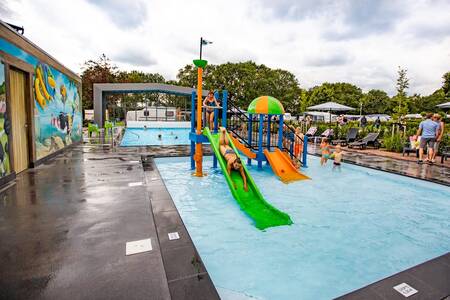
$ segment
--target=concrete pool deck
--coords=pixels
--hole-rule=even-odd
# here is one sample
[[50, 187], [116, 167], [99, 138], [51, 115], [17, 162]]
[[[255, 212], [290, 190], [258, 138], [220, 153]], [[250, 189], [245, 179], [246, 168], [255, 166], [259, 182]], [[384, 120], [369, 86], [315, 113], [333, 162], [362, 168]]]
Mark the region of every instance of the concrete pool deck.
[[[0, 196], [0, 299], [219, 299], [218, 295], [152, 159], [146, 156], [187, 156], [190, 147], [167, 147], [113, 148], [108, 145], [94, 145], [79, 145], [34, 169], [30, 169], [18, 175], [14, 184], [2, 188]], [[347, 295], [342, 299], [365, 299], [377, 291], [388, 291], [375, 299], [405, 299], [399, 294], [391, 293], [393, 282], [406, 281], [421, 292], [408, 299], [442, 299], [434, 296], [450, 293], [445, 287], [450, 277], [449, 254], [390, 277]], [[125, 242], [151, 238], [153, 251], [125, 257]], [[180, 239], [170, 241], [167, 235], [172, 232], [178, 232]]]
[[[139, 154], [119, 154], [108, 151], [103, 145], [95, 146], [77, 146], [34, 169], [30, 169], [18, 175], [15, 184], [5, 187], [0, 194], [0, 299], [218, 299], [217, 293], [201, 260], [156, 169], [149, 163], [143, 165]], [[153, 251], [128, 256], [124, 255], [126, 242], [151, 238]], [[169, 242], [167, 232], [179, 232], [180, 239]]]

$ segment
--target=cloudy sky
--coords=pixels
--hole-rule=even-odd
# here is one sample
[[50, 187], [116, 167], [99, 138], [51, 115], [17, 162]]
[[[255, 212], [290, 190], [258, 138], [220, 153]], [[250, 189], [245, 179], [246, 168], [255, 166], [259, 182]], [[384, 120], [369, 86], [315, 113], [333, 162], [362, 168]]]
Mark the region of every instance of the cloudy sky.
[[24, 26], [26, 36], [71, 69], [79, 73], [83, 62], [105, 53], [122, 69], [136, 69], [163, 74], [167, 79], [174, 79], [179, 68], [189, 63], [198, 56], [198, 47], [200, 35], [215, 43], [204, 48], [204, 58], [214, 64], [252, 60], [274, 68], [279, 67], [293, 72], [299, 80], [302, 87], [308, 88], [325, 82], [348, 82], [358, 85], [366, 91], [373, 88], [385, 89], [391, 96], [394, 92], [397, 67], [401, 66], [407, 69], [411, 84], [410, 93], [428, 94], [441, 86], [441, 76], [450, 69], [450, 1], [368, 0], [339, 1], [311, 0], [228, 0], [221, 1], [142, 0], [1, 0], [0, 5], [0, 16], [2, 20]]

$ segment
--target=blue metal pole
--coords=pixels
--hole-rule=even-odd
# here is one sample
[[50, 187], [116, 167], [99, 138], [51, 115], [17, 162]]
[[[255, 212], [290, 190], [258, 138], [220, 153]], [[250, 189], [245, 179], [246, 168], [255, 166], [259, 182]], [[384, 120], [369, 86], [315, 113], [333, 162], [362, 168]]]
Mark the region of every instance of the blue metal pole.
[[268, 126], [267, 133], [267, 149], [270, 151], [271, 134], [271, 116], [269, 113], [268, 117], [267, 126]]
[[257, 157], [258, 161], [258, 168], [261, 169], [262, 167], [263, 144], [263, 127], [264, 115], [260, 114], [259, 117], [260, 117], [259, 120], [260, 121], [259, 126], [259, 134], [258, 153]]
[[[191, 95], [191, 133], [195, 133], [195, 115], [196, 117], [195, 110], [196, 105], [195, 107], [196, 92], [192, 92]], [[191, 170], [194, 170], [195, 168], [194, 153], [195, 155], [195, 142], [191, 140], [190, 143], [190, 154]]]
[[227, 90], [223, 90], [222, 93], [222, 125], [225, 129], [227, 126], [227, 106], [228, 94]]
[[[248, 132], [248, 142], [251, 148], [252, 143], [252, 132], [253, 126], [252, 122], [253, 116], [252, 114], [249, 114], [249, 121], [247, 130]], [[247, 164], [250, 165], [251, 165], [251, 158], [248, 158]], [[251, 150], [253, 149], [249, 149]]]
[[[214, 110], [214, 125], [213, 132], [216, 133], [218, 132], [218, 110], [216, 107]], [[217, 168], [217, 158], [215, 154], [213, 154], [213, 168]], [[214, 96], [217, 100], [219, 97], [219, 93], [217, 91], [214, 94]]]
[[281, 150], [283, 147], [283, 120], [284, 116], [283, 115], [279, 115], [279, 131], [278, 144], [278, 148]]
[[[218, 127], [218, 110], [216, 107], [214, 110], [214, 125], [213, 132], [216, 133], [217, 133]], [[217, 91], [214, 93], [214, 97], [217, 99], [219, 99], [219, 93]]]
[[304, 168], [307, 168], [307, 157], [308, 141], [308, 136], [304, 135], [303, 146], [302, 160], [302, 164]]

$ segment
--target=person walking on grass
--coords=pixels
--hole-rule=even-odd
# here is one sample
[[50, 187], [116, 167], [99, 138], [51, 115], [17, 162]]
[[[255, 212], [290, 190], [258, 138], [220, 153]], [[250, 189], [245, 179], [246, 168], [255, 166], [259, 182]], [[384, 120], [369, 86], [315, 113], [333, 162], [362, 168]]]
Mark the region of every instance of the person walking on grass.
[[437, 137], [439, 133], [439, 127], [438, 123], [434, 122], [432, 119], [433, 113], [428, 113], [425, 120], [420, 123], [419, 128], [417, 132], [417, 136], [421, 136], [420, 144], [419, 149], [419, 158], [418, 163], [421, 164], [423, 163], [423, 155], [424, 149], [427, 145], [427, 157], [426, 162], [431, 164], [433, 163], [434, 145]]
[[435, 144], [434, 143], [434, 148], [432, 160], [433, 164], [435, 162], [435, 158], [438, 153], [440, 144], [444, 135], [445, 125], [441, 115], [439, 114], [434, 114], [433, 117], [434, 121], [439, 125], [438, 132]]

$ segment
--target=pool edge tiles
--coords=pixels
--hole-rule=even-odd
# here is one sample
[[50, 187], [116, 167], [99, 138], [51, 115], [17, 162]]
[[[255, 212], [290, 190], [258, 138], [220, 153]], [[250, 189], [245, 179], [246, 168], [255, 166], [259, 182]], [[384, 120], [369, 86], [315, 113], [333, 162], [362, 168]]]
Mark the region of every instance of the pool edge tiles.
[[[322, 278], [313, 270], [321, 271], [322, 267], [315, 265], [314, 261], [325, 261], [332, 269], [344, 263], [349, 264], [347, 269], [362, 276], [357, 282], [347, 287], [343, 286], [338, 293], [332, 294], [323, 293], [322, 297], [313, 296], [317, 299], [327, 299], [339, 296], [439, 255], [448, 251], [448, 244], [436, 244], [434, 231], [439, 233], [439, 227], [417, 228], [431, 244], [429, 250], [416, 243], [418, 237], [406, 227], [401, 226], [399, 232], [395, 227], [394, 221], [397, 217], [397, 210], [403, 209], [401, 199], [391, 198], [391, 193], [379, 193], [391, 205], [382, 205], [390, 208], [373, 220], [374, 213], [363, 200], [353, 202], [348, 199], [336, 199], [330, 195], [322, 205], [319, 198], [308, 199], [307, 190], [321, 189], [321, 192], [329, 193], [341, 185], [335, 178], [330, 166], [322, 168], [316, 167], [317, 159], [311, 159], [311, 167], [306, 172], [313, 174], [311, 181], [298, 185], [289, 192], [295, 195], [295, 190], [301, 189], [302, 197], [293, 201], [283, 202], [283, 191], [297, 184], [283, 185], [273, 183], [278, 182], [268, 170], [258, 171], [252, 169], [252, 175], [259, 186], [264, 182], [266, 186], [262, 191], [264, 195], [270, 195], [267, 200], [286, 212], [296, 211], [293, 226], [284, 226], [257, 233], [258, 239], [253, 241], [255, 230], [248, 218], [237, 206], [231, 196], [221, 196], [230, 192], [207, 180], [223, 181], [220, 170], [209, 170], [210, 161], [206, 160], [204, 165], [210, 175], [201, 179], [183, 175], [189, 173], [189, 163], [187, 157], [155, 160], [167, 187], [203, 259], [216, 286], [266, 299], [280, 299], [274, 296], [281, 292], [273, 281], [273, 290], [263, 297], [257, 291], [259, 287], [269, 285], [240, 270], [249, 263], [248, 269], [257, 274], [265, 274], [264, 265], [272, 267], [270, 272], [276, 278], [281, 265], [289, 266], [283, 262], [303, 260], [301, 267], [287, 269], [279, 279], [269, 278], [277, 282], [282, 279], [301, 281], [303, 286], [311, 287], [317, 284], [318, 290], [322, 281], [326, 281], [337, 287], [343, 283], [338, 280], [347, 276], [345, 272], [334, 278]], [[411, 197], [406, 191], [417, 182], [419, 190], [425, 187], [432, 187], [431, 192], [434, 198], [439, 192], [446, 191], [443, 185], [418, 181], [406, 177], [353, 165], [344, 164], [342, 175], [356, 175], [350, 170], [354, 168], [360, 171], [358, 176], [370, 176], [371, 184], [376, 185], [387, 177], [397, 179], [391, 184], [395, 186], [405, 184], [399, 191], [401, 197]], [[387, 262], [397, 258], [396, 267], [384, 267], [384, 263], [374, 269], [365, 270], [360, 264], [349, 263], [339, 254], [344, 244], [352, 245], [347, 251], [361, 256], [363, 265], [367, 264], [371, 265], [370, 261], [378, 261], [377, 255], [384, 255]], [[239, 274], [241, 282], [254, 282], [251, 287], [227, 286], [224, 275], [231, 267], [234, 274]], [[378, 233], [391, 242], [398, 240], [398, 244], [394, 243], [384, 252], [376, 252], [383, 248], [375, 238]], [[346, 228], [359, 228], [367, 239], [362, 243], [361, 237], [348, 238], [345, 232]], [[303, 253], [301, 249], [315, 243], [321, 244], [323, 240], [330, 240], [322, 246], [323, 254], [312, 251]], [[291, 249], [290, 242], [299, 239], [293, 251], [295, 258], [284, 257], [290, 254], [278, 247], [271, 249], [272, 245], [285, 245], [284, 249]], [[417, 218], [417, 222], [436, 224], [435, 216], [442, 212], [437, 211], [422, 220]], [[255, 244], [246, 250], [236, 251], [248, 240]], [[364, 215], [349, 215], [352, 210], [343, 209], [349, 205]], [[264, 257], [257, 266], [251, 262], [252, 257]], [[398, 252], [407, 250], [412, 252], [404, 257], [397, 257]], [[207, 196], [204, 188], [214, 190], [214, 197]], [[359, 240], [364, 247], [362, 252], [353, 244]], [[334, 218], [329, 212], [337, 213], [336, 225], [329, 222]], [[349, 178], [351, 185], [346, 182], [341, 183], [345, 187], [354, 185], [353, 178]], [[311, 299], [312, 290], [301, 299]], [[180, 192], [173, 186], [186, 185]], [[214, 258], [227, 263], [215, 264]], [[270, 181], [263, 181], [266, 175], [271, 176]], [[273, 188], [276, 195], [279, 191], [280, 197], [270, 193]], [[411, 210], [423, 209], [412, 205]], [[317, 217], [310, 213], [315, 210], [318, 212]], [[428, 201], [427, 205], [433, 205], [434, 201]], [[230, 254], [222, 253], [224, 248]], [[410, 237], [403, 241], [405, 234]], [[328, 273], [328, 267], [322, 271]], [[361, 198], [361, 192], [356, 197]], [[268, 251], [269, 255], [262, 255]], [[230, 234], [225, 233], [231, 229]], [[445, 222], [441, 226], [447, 226]]]
[[[157, 236], [166, 274], [167, 282], [172, 299], [198, 299], [202, 298], [211, 299], [220, 299], [218, 293], [188, 232], [168, 191], [154, 160], [150, 159], [149, 163], [154, 167], [144, 170], [144, 174], [147, 190], [150, 195], [150, 206], [157, 232]], [[171, 238], [175, 235], [177, 238]]]

